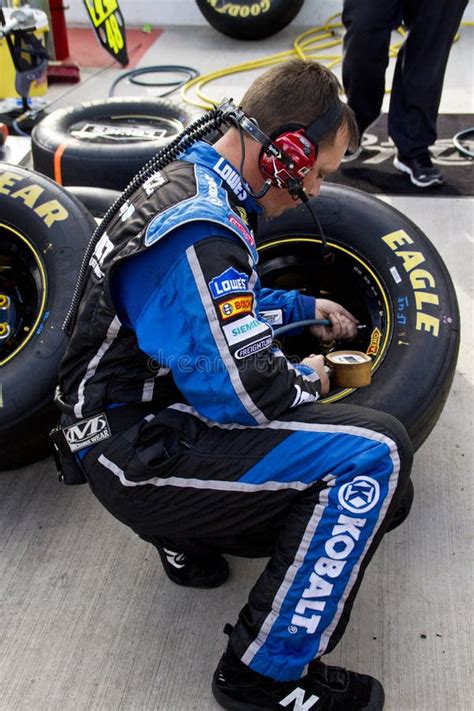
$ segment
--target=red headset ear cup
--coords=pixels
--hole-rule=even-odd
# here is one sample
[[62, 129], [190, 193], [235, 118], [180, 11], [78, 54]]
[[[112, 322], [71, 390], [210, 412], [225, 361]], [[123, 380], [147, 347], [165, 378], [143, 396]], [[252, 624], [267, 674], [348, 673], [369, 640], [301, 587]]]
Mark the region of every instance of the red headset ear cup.
[[[289, 179], [296, 179], [302, 182], [305, 175], [309, 173], [317, 159], [318, 147], [305, 136], [303, 128], [295, 131], [288, 131], [281, 133], [271, 141], [277, 147], [284, 156], [284, 160], [276, 158], [264, 149], [260, 152], [259, 161], [260, 171], [263, 177], [277, 187], [282, 188], [287, 188]], [[293, 163], [293, 167], [289, 167], [289, 163]]]

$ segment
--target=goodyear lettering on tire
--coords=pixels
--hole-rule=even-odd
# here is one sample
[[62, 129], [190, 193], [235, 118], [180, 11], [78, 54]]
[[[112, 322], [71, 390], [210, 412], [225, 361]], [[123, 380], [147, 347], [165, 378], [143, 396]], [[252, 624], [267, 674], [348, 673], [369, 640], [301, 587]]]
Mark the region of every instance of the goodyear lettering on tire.
[[271, 0], [261, 0], [260, 2], [256, 2], [251, 5], [241, 5], [237, 3], [233, 3], [229, 2], [224, 4], [225, 5], [220, 4], [220, 0], [207, 0], [209, 4], [216, 13], [221, 14], [226, 14], [232, 17], [239, 17], [246, 18], [250, 16], [256, 17], [270, 10], [271, 6]]
[[[43, 220], [47, 227], [51, 227], [56, 221], [62, 221], [68, 218], [69, 214], [65, 207], [56, 199], [50, 199], [44, 200], [41, 197], [44, 192], [44, 187], [30, 181], [25, 181], [24, 176], [12, 171], [0, 170], [0, 193], [7, 195], [11, 198], [17, 200], [21, 200], [25, 207], [29, 208], [35, 212]], [[24, 183], [24, 187], [18, 187], [17, 183]]]

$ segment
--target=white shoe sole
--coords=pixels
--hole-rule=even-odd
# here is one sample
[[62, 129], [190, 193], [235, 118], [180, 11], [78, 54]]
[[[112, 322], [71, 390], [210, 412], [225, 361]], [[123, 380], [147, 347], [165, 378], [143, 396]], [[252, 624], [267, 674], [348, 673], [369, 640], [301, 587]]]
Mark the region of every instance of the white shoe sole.
[[343, 163], [347, 163], [356, 160], [361, 154], [362, 150], [362, 146], [358, 145], [360, 146], [354, 152], [347, 155], [344, 155], [341, 162]]
[[414, 177], [413, 172], [407, 165], [395, 158], [393, 162], [394, 167], [400, 171], [405, 173], [409, 175], [412, 183], [418, 187], [424, 188], [429, 187], [433, 185], [440, 185], [444, 183], [443, 178], [435, 178], [427, 182], [420, 182]]

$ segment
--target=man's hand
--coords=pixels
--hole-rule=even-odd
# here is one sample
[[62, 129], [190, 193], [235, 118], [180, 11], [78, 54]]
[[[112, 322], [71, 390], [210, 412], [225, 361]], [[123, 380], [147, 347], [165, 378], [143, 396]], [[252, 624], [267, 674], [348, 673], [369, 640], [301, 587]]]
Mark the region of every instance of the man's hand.
[[329, 392], [330, 386], [329, 382], [329, 378], [324, 366], [324, 356], [311, 354], [302, 360], [300, 364], [306, 365], [314, 369], [318, 374], [320, 379], [321, 385], [321, 395], [325, 395]]
[[310, 330], [312, 334], [324, 342], [328, 342], [334, 340], [350, 340], [356, 337], [359, 321], [348, 311], [340, 305], [330, 300], [324, 299], [316, 299], [316, 307], [315, 318], [320, 319], [329, 319], [332, 326], [311, 326]]

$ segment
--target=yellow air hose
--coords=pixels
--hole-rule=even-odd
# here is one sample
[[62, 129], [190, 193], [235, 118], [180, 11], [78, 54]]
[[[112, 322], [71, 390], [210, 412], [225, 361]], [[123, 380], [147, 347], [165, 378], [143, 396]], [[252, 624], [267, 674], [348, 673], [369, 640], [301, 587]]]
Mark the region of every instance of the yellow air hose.
[[[292, 58], [307, 60], [311, 59], [325, 64], [330, 69], [342, 61], [342, 54], [326, 53], [326, 50], [342, 45], [343, 27], [340, 20], [341, 14], [337, 13], [329, 17], [323, 25], [306, 30], [298, 35], [294, 41], [292, 49], [284, 51], [261, 58], [245, 62], [204, 74], [186, 83], [181, 89], [180, 93], [182, 100], [189, 104], [205, 110], [214, 109], [221, 99], [214, 99], [204, 93], [203, 87], [208, 84], [218, 79], [229, 75], [268, 67]], [[397, 31], [401, 36], [401, 41], [390, 45], [389, 58], [396, 58], [407, 32], [402, 25]], [[474, 22], [462, 22], [461, 26], [473, 26]], [[454, 42], [460, 37], [457, 33]], [[193, 90], [194, 96], [190, 95]]]

